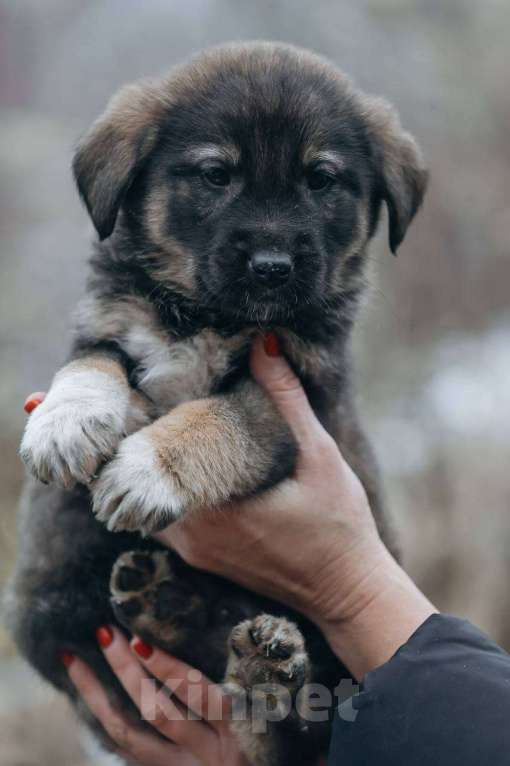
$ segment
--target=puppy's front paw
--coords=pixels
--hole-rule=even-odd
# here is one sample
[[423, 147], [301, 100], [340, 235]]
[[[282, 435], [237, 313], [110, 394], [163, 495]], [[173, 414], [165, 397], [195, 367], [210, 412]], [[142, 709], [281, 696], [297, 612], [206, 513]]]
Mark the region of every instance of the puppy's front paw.
[[110, 531], [139, 531], [145, 534], [150, 534], [167, 526], [181, 515], [185, 508], [185, 498], [180, 490], [175, 475], [161, 464], [155, 447], [145, 429], [123, 440], [115, 457], [102, 471], [99, 477], [93, 484], [93, 510], [99, 520], [105, 522]]
[[30, 414], [20, 448], [20, 454], [27, 467], [35, 477], [46, 483], [52, 482], [70, 490], [76, 482], [88, 484], [100, 465], [112, 456], [125, 433], [129, 401], [129, 390], [110, 375], [90, 370], [68, 371], [57, 377], [45, 400]]

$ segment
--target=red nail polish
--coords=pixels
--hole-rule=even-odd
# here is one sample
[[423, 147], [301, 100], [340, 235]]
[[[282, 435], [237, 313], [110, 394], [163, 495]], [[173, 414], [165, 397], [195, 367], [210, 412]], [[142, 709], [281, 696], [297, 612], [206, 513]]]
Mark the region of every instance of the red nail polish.
[[146, 660], [150, 658], [153, 653], [153, 647], [137, 637], [132, 641], [131, 645], [134, 651], [142, 658]]
[[40, 396], [36, 395], [30, 395], [26, 400], [24, 404], [24, 411], [29, 415], [34, 409], [40, 405], [43, 400]]
[[266, 354], [271, 357], [276, 357], [280, 355], [280, 347], [279, 340], [275, 332], [271, 331], [265, 334], [264, 339], [264, 349]]
[[74, 660], [74, 656], [72, 653], [68, 652], [61, 652], [63, 653], [59, 656], [62, 662], [66, 668], [69, 668], [72, 663]]
[[96, 637], [98, 642], [100, 646], [104, 649], [108, 648], [111, 644], [113, 640], [113, 634], [111, 630], [108, 626], [102, 626], [96, 629]]

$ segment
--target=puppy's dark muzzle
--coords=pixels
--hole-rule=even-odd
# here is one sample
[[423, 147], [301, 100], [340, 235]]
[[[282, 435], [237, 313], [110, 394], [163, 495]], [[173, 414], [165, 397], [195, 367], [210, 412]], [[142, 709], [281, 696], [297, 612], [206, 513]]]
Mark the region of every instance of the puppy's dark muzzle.
[[288, 280], [292, 272], [292, 261], [290, 255], [285, 253], [266, 251], [257, 251], [249, 258], [249, 267], [250, 273], [254, 281], [263, 286], [271, 288], [285, 284]]

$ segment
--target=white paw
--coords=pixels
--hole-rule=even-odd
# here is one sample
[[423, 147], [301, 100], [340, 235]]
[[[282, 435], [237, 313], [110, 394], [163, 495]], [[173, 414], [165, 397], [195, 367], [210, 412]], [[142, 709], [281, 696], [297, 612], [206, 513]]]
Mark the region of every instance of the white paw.
[[106, 523], [109, 531], [137, 531], [148, 534], [163, 528], [179, 517], [184, 510], [185, 500], [169, 473], [165, 473], [159, 462], [150, 438], [141, 430], [123, 441], [115, 457], [102, 471], [99, 477], [93, 484], [93, 509], [98, 519]]
[[27, 467], [36, 478], [47, 483], [52, 482], [70, 490], [76, 482], [88, 484], [100, 465], [111, 458], [125, 433], [129, 404], [129, 389], [112, 376], [96, 370], [70, 370], [66, 368], [57, 376], [46, 398], [30, 415], [20, 447], [20, 454]]

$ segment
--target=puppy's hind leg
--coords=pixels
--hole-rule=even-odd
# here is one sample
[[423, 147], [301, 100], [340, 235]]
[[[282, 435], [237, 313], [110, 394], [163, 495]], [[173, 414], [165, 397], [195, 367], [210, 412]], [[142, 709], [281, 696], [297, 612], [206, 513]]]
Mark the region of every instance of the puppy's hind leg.
[[188, 580], [177, 573], [175, 559], [169, 551], [161, 550], [141, 550], [126, 552], [120, 555], [113, 567], [110, 579], [111, 602], [115, 616], [129, 631], [160, 647], [173, 652], [177, 646], [185, 641], [191, 628], [200, 629], [205, 627], [207, 608], [204, 599]]
[[305, 717], [301, 717], [304, 711], [296, 709], [296, 699], [299, 692], [309, 680], [311, 669], [302, 634], [296, 625], [285, 618], [262, 614], [251, 620], [244, 620], [232, 630], [229, 642], [230, 650], [224, 683], [225, 690], [233, 698], [233, 713], [232, 728], [246, 757], [255, 766], [290, 766], [298, 763], [303, 766], [317, 762], [317, 755]]

